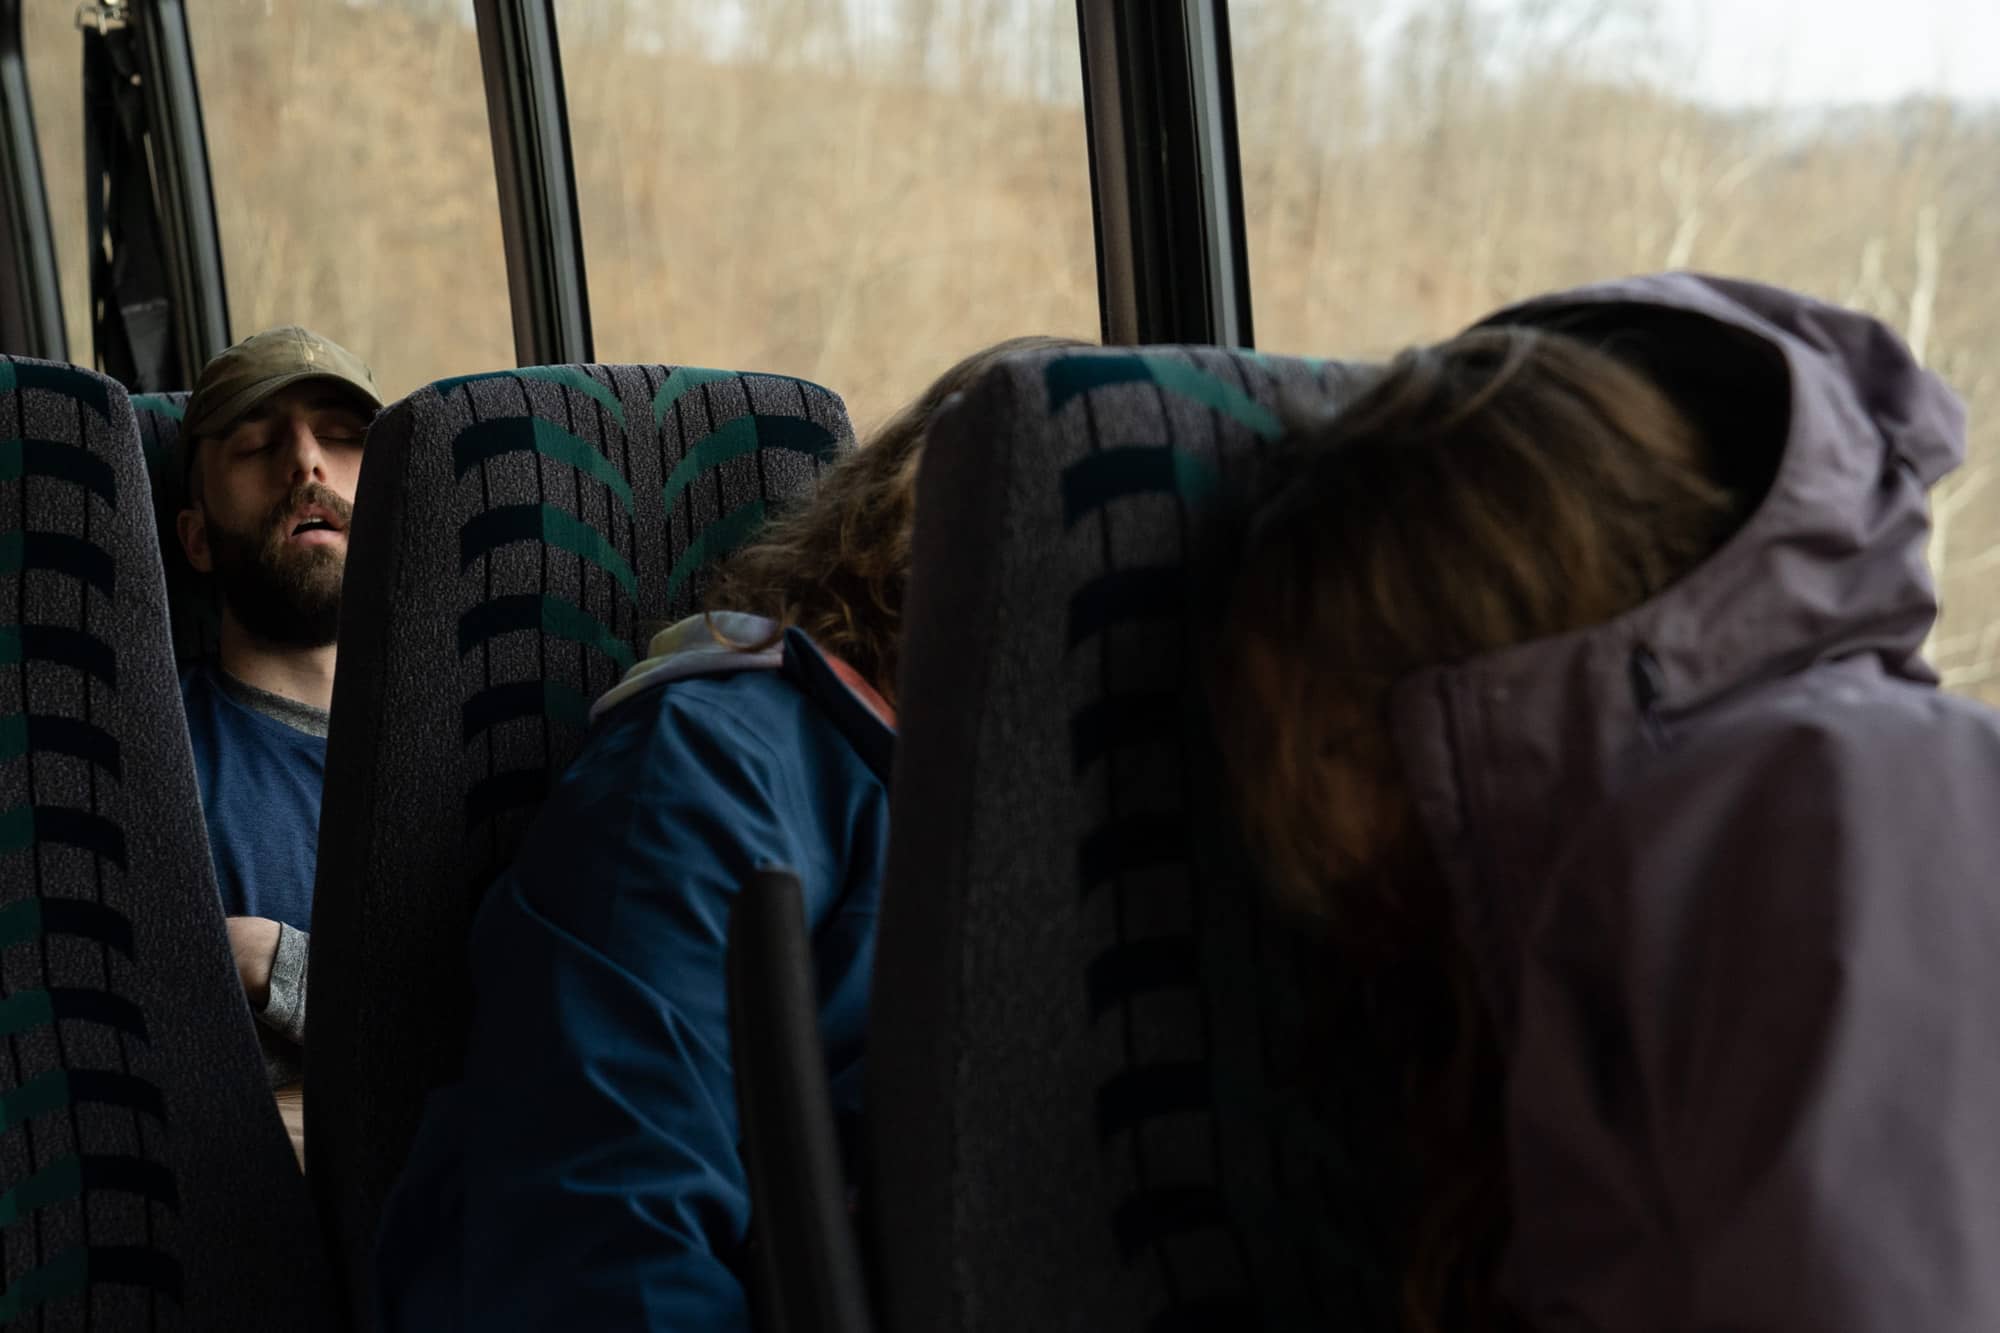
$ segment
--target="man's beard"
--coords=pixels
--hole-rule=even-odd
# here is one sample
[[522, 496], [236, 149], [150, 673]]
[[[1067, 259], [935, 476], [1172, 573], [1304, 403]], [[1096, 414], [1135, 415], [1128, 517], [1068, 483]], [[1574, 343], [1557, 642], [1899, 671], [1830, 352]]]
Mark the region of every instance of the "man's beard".
[[251, 533], [231, 531], [209, 517], [207, 529], [214, 573], [223, 602], [245, 631], [267, 645], [290, 648], [322, 648], [335, 643], [345, 556], [340, 548], [315, 546], [295, 549], [287, 546], [299, 508], [317, 503], [335, 516], [343, 532], [349, 525], [352, 506], [327, 487], [309, 481], [294, 488]]

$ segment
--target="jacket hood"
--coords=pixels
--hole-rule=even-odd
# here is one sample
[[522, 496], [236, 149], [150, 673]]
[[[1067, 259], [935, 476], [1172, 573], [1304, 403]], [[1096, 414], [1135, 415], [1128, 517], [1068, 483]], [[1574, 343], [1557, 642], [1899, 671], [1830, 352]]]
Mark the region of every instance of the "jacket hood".
[[1573, 634], [1535, 641], [1413, 677], [1398, 690], [1394, 720], [1405, 773], [1445, 870], [1454, 883], [1476, 956], [1500, 962], [1492, 982], [1507, 990], [1506, 963], [1537, 906], [1534, 889], [1560, 851], [1563, 833], [1613, 789], [1621, 774], [1679, 725], [1757, 687], [1825, 663], [1849, 661], [1910, 682], [1936, 682], [1920, 651], [1938, 609], [1927, 561], [1928, 489], [1962, 459], [1964, 416], [1959, 400], [1879, 321], [1784, 290], [1688, 273], [1618, 281], [1541, 298], [1501, 311], [1483, 324], [1529, 324], [1572, 332], [1636, 361], [1702, 424], [1733, 484], [1761, 486], [1762, 498], [1730, 541], [1682, 580], [1615, 621]]
[[592, 704], [589, 716], [593, 724], [634, 697], [674, 681], [752, 671], [778, 671], [823, 706], [865, 762], [885, 784], [890, 780], [896, 722], [895, 710], [851, 665], [815, 645], [803, 631], [753, 613], [717, 611], [691, 615], [652, 636], [647, 657], [629, 669], [619, 683]]
[[649, 643], [647, 656], [628, 669], [620, 681], [593, 703], [589, 716], [593, 723], [625, 701], [656, 686], [674, 680], [748, 670], [777, 670], [783, 659], [782, 642], [783, 626], [765, 617], [739, 612], [724, 611], [691, 615], [655, 634]]

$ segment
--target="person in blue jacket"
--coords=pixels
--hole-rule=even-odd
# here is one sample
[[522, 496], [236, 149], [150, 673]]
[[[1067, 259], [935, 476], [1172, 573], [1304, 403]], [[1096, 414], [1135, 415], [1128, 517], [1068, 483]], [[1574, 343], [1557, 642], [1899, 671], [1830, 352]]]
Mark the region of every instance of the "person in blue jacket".
[[963, 360], [867, 444], [826, 470], [814, 498], [774, 522], [718, 572], [699, 614], [656, 635], [649, 655], [593, 707], [593, 734], [541, 809], [516, 861], [486, 893], [469, 942], [476, 1001], [462, 1080], [434, 1097], [377, 1239], [377, 1315], [384, 1330], [515, 1329], [748, 1330], [745, 1247], [752, 1224], [730, 1058], [724, 952], [736, 890], [758, 866], [787, 866], [802, 882], [820, 994], [819, 1022], [836, 1113], [850, 1127], [860, 1108], [860, 1077], [877, 905], [887, 848], [896, 672], [918, 466], [927, 426], [943, 403], [1005, 355], [1055, 341], [1022, 338]]

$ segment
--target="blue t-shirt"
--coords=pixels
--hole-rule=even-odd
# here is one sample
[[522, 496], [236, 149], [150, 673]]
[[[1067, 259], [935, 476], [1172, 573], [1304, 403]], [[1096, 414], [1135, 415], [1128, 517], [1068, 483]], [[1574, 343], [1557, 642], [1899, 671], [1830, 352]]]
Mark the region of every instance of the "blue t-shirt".
[[266, 917], [309, 931], [326, 748], [325, 738], [286, 724], [239, 701], [210, 665], [201, 663], [182, 676], [182, 693], [213, 865], [226, 915]]

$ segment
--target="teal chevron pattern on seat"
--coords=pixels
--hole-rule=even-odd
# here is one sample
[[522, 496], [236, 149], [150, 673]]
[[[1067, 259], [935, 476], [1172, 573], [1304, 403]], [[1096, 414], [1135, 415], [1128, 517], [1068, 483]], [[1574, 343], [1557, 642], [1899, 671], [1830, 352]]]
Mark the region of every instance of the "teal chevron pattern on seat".
[[545, 504], [499, 506], [469, 520], [460, 530], [460, 554], [461, 570], [505, 544], [535, 541], [572, 554], [613, 576], [630, 595], [637, 595], [637, 580], [628, 561], [595, 529], [562, 510]]
[[133, 958], [133, 932], [129, 918], [113, 908], [87, 900], [32, 897], [0, 905], [0, 950], [47, 936], [70, 936], [110, 948], [129, 959]]
[[27, 1273], [0, 1295], [0, 1327], [6, 1327], [48, 1303], [79, 1294], [97, 1284], [113, 1284], [144, 1287], [178, 1303], [184, 1293], [180, 1266], [152, 1248], [140, 1246], [71, 1248], [52, 1257], [46, 1264]]
[[[1058, 356], [1044, 368], [1048, 416], [1083, 411], [1082, 447], [1057, 474], [1065, 531], [1084, 540], [1067, 581], [1065, 641], [1071, 654], [1094, 655], [1106, 666], [1094, 687], [1074, 696], [1068, 720], [1068, 769], [1094, 807], [1073, 848], [1073, 882], [1086, 901], [1111, 900], [1120, 929], [1103, 942], [1089, 969], [1090, 1022], [1128, 1022], [1175, 997], [1209, 1009], [1204, 987], [1243, 985], [1242, 973], [1209, 978], [1216, 946], [1208, 936], [1227, 912], [1259, 912], [1202, 881], [1226, 867], [1226, 836], [1204, 827], [1203, 791], [1221, 803], [1217, 783], [1200, 779], [1202, 713], [1188, 649], [1202, 634], [1193, 624], [1193, 549], [1233, 458], [1239, 465], [1280, 435], [1280, 384], [1336, 401], [1355, 380], [1334, 364], [1216, 352], [1159, 351]], [[1356, 1205], [1342, 1199], [1329, 1214], [1307, 1193], [1288, 1205], [1296, 1220], [1256, 1243], [1265, 1256], [1252, 1263], [1244, 1241], [1267, 1225], [1258, 1197], [1205, 1162], [1143, 1162], [1106, 1220], [1128, 1262], [1149, 1253], [1168, 1268], [1204, 1252], [1233, 1256], [1237, 1272], [1204, 1298], [1170, 1289], [1163, 1301], [1234, 1323], [1271, 1302], [1272, 1253], [1313, 1255], [1324, 1284], [1310, 1296], [1293, 1289], [1289, 1302], [1321, 1302], [1313, 1321], [1375, 1326], [1393, 1305], [1392, 1270], [1378, 1234], [1347, 1230]], [[1224, 1047], [1205, 1022], [1107, 1070], [1094, 1092], [1093, 1112], [1104, 1152], [1140, 1142], [1156, 1126], [1214, 1122], [1217, 1145], [1256, 1127], [1245, 1111], [1257, 1098], [1298, 1097], [1281, 1073]], [[1298, 1108], [1289, 1130], [1251, 1151], [1305, 1165], [1323, 1181], [1350, 1180], [1357, 1200], [1384, 1189], [1393, 1165], [1356, 1168], [1331, 1126]], [[1253, 950], [1229, 965], [1255, 975], [1270, 965]], [[1162, 907], [1176, 900], [1197, 904], [1184, 921]], [[1273, 1201], [1295, 1184], [1278, 1178], [1262, 1186]], [[1121, 536], [1116, 550], [1088, 539], [1113, 529]], [[1185, 899], [1156, 896], [1170, 882]]]
[[62, 441], [31, 438], [0, 439], [0, 482], [18, 481], [26, 477], [42, 477], [70, 481], [90, 491], [115, 507], [118, 502], [114, 477], [110, 465], [80, 446]]
[[157, 487], [163, 469], [171, 468], [178, 445], [180, 425], [183, 421], [188, 394], [183, 392], [132, 395], [130, 400], [140, 432], [141, 449], [149, 475]]
[[[715, 562], [751, 538], [768, 517], [811, 493], [824, 466], [852, 441], [843, 405], [830, 391], [792, 376], [670, 365], [581, 365], [492, 371], [439, 381], [387, 407], [371, 432], [346, 579], [335, 715], [356, 719], [331, 749], [321, 824], [320, 882], [345, 886], [315, 903], [314, 958], [332, 960], [315, 1004], [316, 1042], [326, 1042], [308, 1075], [315, 1118], [313, 1165], [329, 1227], [351, 1273], [364, 1273], [381, 1201], [401, 1164], [429, 1075], [460, 1058], [464, 935], [474, 904], [508, 862], [549, 787], [585, 742], [590, 707], [644, 654], [653, 631], [698, 609]], [[432, 975], [383, 971], [383, 961], [413, 946], [444, 962]], [[370, 512], [397, 516], [371, 529]]]
[[184, 419], [186, 395], [181, 393], [132, 394], [131, 401], [135, 413], [148, 413], [164, 416], [178, 423]]
[[466, 611], [459, 622], [459, 644], [462, 657], [501, 635], [516, 632], [538, 633], [546, 637], [593, 648], [622, 670], [630, 668], [637, 656], [628, 643], [603, 622], [570, 603], [554, 597], [532, 594], [511, 594], [483, 602]]
[[1142, 620], [1175, 619], [1182, 614], [1187, 595], [1187, 576], [1178, 565], [1111, 570], [1078, 587], [1071, 601], [1067, 623], [1069, 647], [1075, 648], [1119, 624]]
[[148, 1036], [143, 1012], [128, 1000], [112, 993], [93, 989], [59, 988], [21, 991], [0, 1001], [0, 1036], [10, 1036], [53, 1024], [60, 1019], [97, 1022], [143, 1040]]
[[147, 1198], [171, 1210], [179, 1208], [178, 1189], [171, 1174], [158, 1164], [128, 1155], [64, 1156], [0, 1196], [0, 1228], [10, 1226], [39, 1209], [78, 1198], [87, 1190], [115, 1189]]
[[[763, 455], [790, 454], [817, 464], [832, 461], [842, 441], [826, 425], [803, 417], [751, 415], [734, 418], [698, 440], [685, 452], [668, 477], [661, 494], [669, 512], [686, 503], [691, 487], [730, 460]], [[668, 572], [667, 588], [670, 598], [679, 592], [694, 573], [726, 557], [752, 537], [767, 517], [766, 501], [761, 496], [729, 509], [700, 530], [689, 542]], [[688, 387], [723, 379], [717, 372], [700, 372], [704, 377]]]
[[32, 753], [61, 754], [87, 761], [113, 780], [122, 778], [123, 767], [116, 739], [96, 724], [80, 719], [60, 716], [29, 716], [18, 714], [0, 714], [0, 762]]
[[765, 501], [753, 500], [733, 509], [699, 532], [675, 561], [668, 574], [667, 589], [670, 598], [677, 593], [694, 574], [739, 548], [752, 537], [763, 524], [767, 515]]
[[469, 384], [498, 380], [531, 381], [555, 384], [577, 391], [601, 405], [622, 428], [624, 424], [624, 410], [613, 390], [593, 378], [581, 366], [547, 366], [465, 375], [435, 382], [432, 387], [441, 395]]
[[221, 617], [218, 594], [212, 578], [193, 569], [186, 561], [177, 532], [177, 518], [187, 499], [180, 469], [179, 436], [188, 396], [187, 392], [136, 394], [131, 399], [151, 489], [157, 531], [167, 582], [168, 603], [176, 660], [183, 665], [215, 656], [219, 642]]
[[63, 1111], [73, 1105], [95, 1104], [142, 1112], [163, 1123], [166, 1119], [165, 1103], [159, 1089], [148, 1081], [127, 1074], [103, 1070], [57, 1069], [32, 1079], [0, 1095], [0, 1133], [9, 1130], [39, 1117]]
[[1207, 407], [1250, 429], [1260, 440], [1276, 439], [1282, 428], [1275, 410], [1210, 370], [1166, 354], [1140, 352], [1127, 354], [1103, 353], [1059, 357], [1045, 369], [1050, 414], [1060, 412], [1074, 398], [1095, 389], [1118, 384], [1153, 383], [1161, 389]]
[[696, 442], [676, 465], [665, 484], [663, 495], [669, 509], [679, 503], [690, 484], [727, 460], [767, 450], [793, 452], [817, 461], [830, 461], [839, 444], [832, 432], [818, 422], [789, 416], [767, 417], [754, 414], [733, 419]]
[[[1152, 1328], [1392, 1328], [1398, 1299], [1392, 1205], [1404, 1183], [1362, 1046], [1336, 1026], [1322, 1042], [1329, 1092], [1307, 1084], [1288, 1053], [1308, 1048], [1296, 938], [1270, 918], [1235, 839], [1208, 725], [1199, 665], [1214, 635], [1200, 609], [1235, 517], [1227, 504], [1284, 428], [1279, 406], [1295, 397], [1342, 402], [1371, 371], [1341, 364], [1183, 346], [1028, 353], [993, 369], [937, 427], [924, 492], [954, 503], [918, 513], [912, 583], [890, 879], [923, 892], [886, 898], [870, 1043], [871, 1086], [891, 1089], [872, 1124], [872, 1187], [899, 1234], [881, 1236], [880, 1275], [913, 1325], [945, 1324], [967, 1307], [997, 1327], [1060, 1327], [1086, 1309], [1095, 1327]], [[983, 1182], [975, 1197], [935, 1189], [939, 1177]]]
[[651, 399], [650, 412], [656, 428], [663, 425], [668, 413], [672, 411], [684, 396], [703, 385], [728, 382], [738, 377], [738, 372], [698, 367], [677, 367], [663, 380]]
[[[173, 1122], [168, 1094], [151, 1062], [158, 1028], [145, 980], [159, 960], [135, 957], [125, 783], [135, 753], [152, 773], [162, 763], [156, 745], [127, 745], [132, 707], [171, 723], [177, 703], [166, 644], [156, 565], [134, 569], [157, 537], [145, 492], [148, 460], [142, 428], [118, 385], [86, 370], [18, 360], [0, 360], [0, 1039], [0, 1325], [40, 1319], [49, 1327], [155, 1326], [183, 1295], [184, 1268], [173, 1245], [182, 1196], [165, 1151]], [[131, 701], [134, 646], [152, 630], [155, 674], [138, 682], [143, 705]], [[148, 892], [173, 882], [168, 868], [148, 863]], [[178, 418], [178, 404], [159, 396], [142, 409]], [[169, 819], [169, 809], [147, 799], [149, 818]], [[150, 857], [174, 843], [149, 838]]]
[[111, 645], [87, 631], [59, 625], [28, 624], [15, 626], [0, 626], [0, 666], [14, 666], [38, 659], [86, 672], [109, 687], [117, 686], [117, 656]]
[[462, 710], [462, 736], [467, 743], [488, 730], [505, 722], [545, 715], [567, 726], [580, 729], [586, 724], [591, 701], [571, 686], [561, 682], [544, 680], [507, 683], [488, 687], [467, 699]]
[[[705, 385], [747, 382], [750, 377], [746, 372], [699, 367], [683, 366], [674, 368], [664, 379], [652, 396], [650, 410], [656, 428], [663, 426], [666, 418], [693, 391]], [[821, 389], [810, 381], [790, 377], [758, 373], [754, 378], [764, 383], [788, 382], [809, 391], [823, 393]]]
[[[481, 421], [466, 429], [455, 439], [452, 450], [456, 474], [462, 477], [476, 466], [512, 452], [532, 454], [558, 461], [604, 484], [618, 497], [629, 514], [633, 502], [630, 482], [613, 462], [592, 445], [554, 423], [535, 417], [509, 417]], [[465, 382], [492, 380], [489, 375]]]
[[[844, 418], [808, 410], [825, 392], [799, 379], [693, 367], [640, 371], [639, 383], [621, 382], [622, 368], [562, 366], [463, 375], [430, 386], [448, 412], [469, 414], [451, 433], [448, 454], [461, 501], [455, 568], [480, 586], [458, 609], [458, 651], [462, 662], [538, 641], [541, 661], [559, 645], [585, 649], [581, 679], [481, 680], [462, 700], [460, 730], [468, 743], [496, 744], [518, 724], [536, 722], [537, 749], [554, 740], [549, 727], [580, 732], [589, 705], [644, 649], [633, 632], [648, 599], [664, 595], [668, 612], [685, 605], [701, 572], [754, 536], [775, 500], [782, 500], [835, 456], [848, 436]], [[505, 793], [538, 802], [542, 787], [498, 763], [474, 785], [481, 798], [467, 803], [468, 830], [506, 811]], [[642, 479], [650, 474], [668, 539], [665, 566], [645, 566], [653, 533], [640, 528]], [[653, 434], [634, 436], [628, 424], [651, 420]], [[537, 754], [532, 768], [547, 769], [549, 755]], [[593, 658], [614, 669], [599, 675]]]
[[108, 419], [110, 415], [110, 391], [109, 382], [91, 373], [73, 367], [11, 359], [0, 361], [0, 394], [22, 391], [39, 390], [77, 402], [94, 410], [100, 418]]
[[45, 569], [67, 574], [90, 584], [108, 596], [115, 594], [115, 565], [109, 553], [84, 539], [63, 533], [29, 531], [0, 534], [0, 574], [19, 574], [29, 569]]
[[1071, 526], [1121, 498], [1147, 494], [1166, 494], [1188, 504], [1201, 504], [1209, 500], [1217, 486], [1215, 467], [1207, 461], [1167, 445], [1135, 445], [1101, 451], [1070, 466], [1063, 472], [1062, 489], [1066, 523]]
[[[640, 591], [635, 561], [634, 493], [629, 471], [628, 411], [617, 387], [588, 367], [560, 366], [460, 376], [431, 386], [442, 399], [474, 408], [474, 419], [455, 430], [450, 442], [452, 473], [464, 495], [477, 485], [479, 502], [463, 510], [456, 534], [459, 576], [480, 578], [481, 594], [462, 603], [458, 618], [459, 657], [489, 659], [497, 642], [533, 642], [544, 656], [554, 644], [587, 649], [582, 680], [493, 681], [468, 694], [460, 704], [460, 730], [468, 744], [485, 742], [516, 724], [580, 731], [587, 714], [587, 681], [613, 678], [636, 659], [624, 630]], [[542, 787], [513, 771], [495, 769], [468, 790], [463, 810], [468, 829], [490, 824], [511, 810], [539, 802]], [[533, 568], [535, 586], [501, 591], [493, 582], [494, 569], [513, 569], [515, 560]], [[556, 556], [574, 559], [557, 570], [549, 562]], [[559, 390], [560, 398], [550, 399], [539, 386]]]

